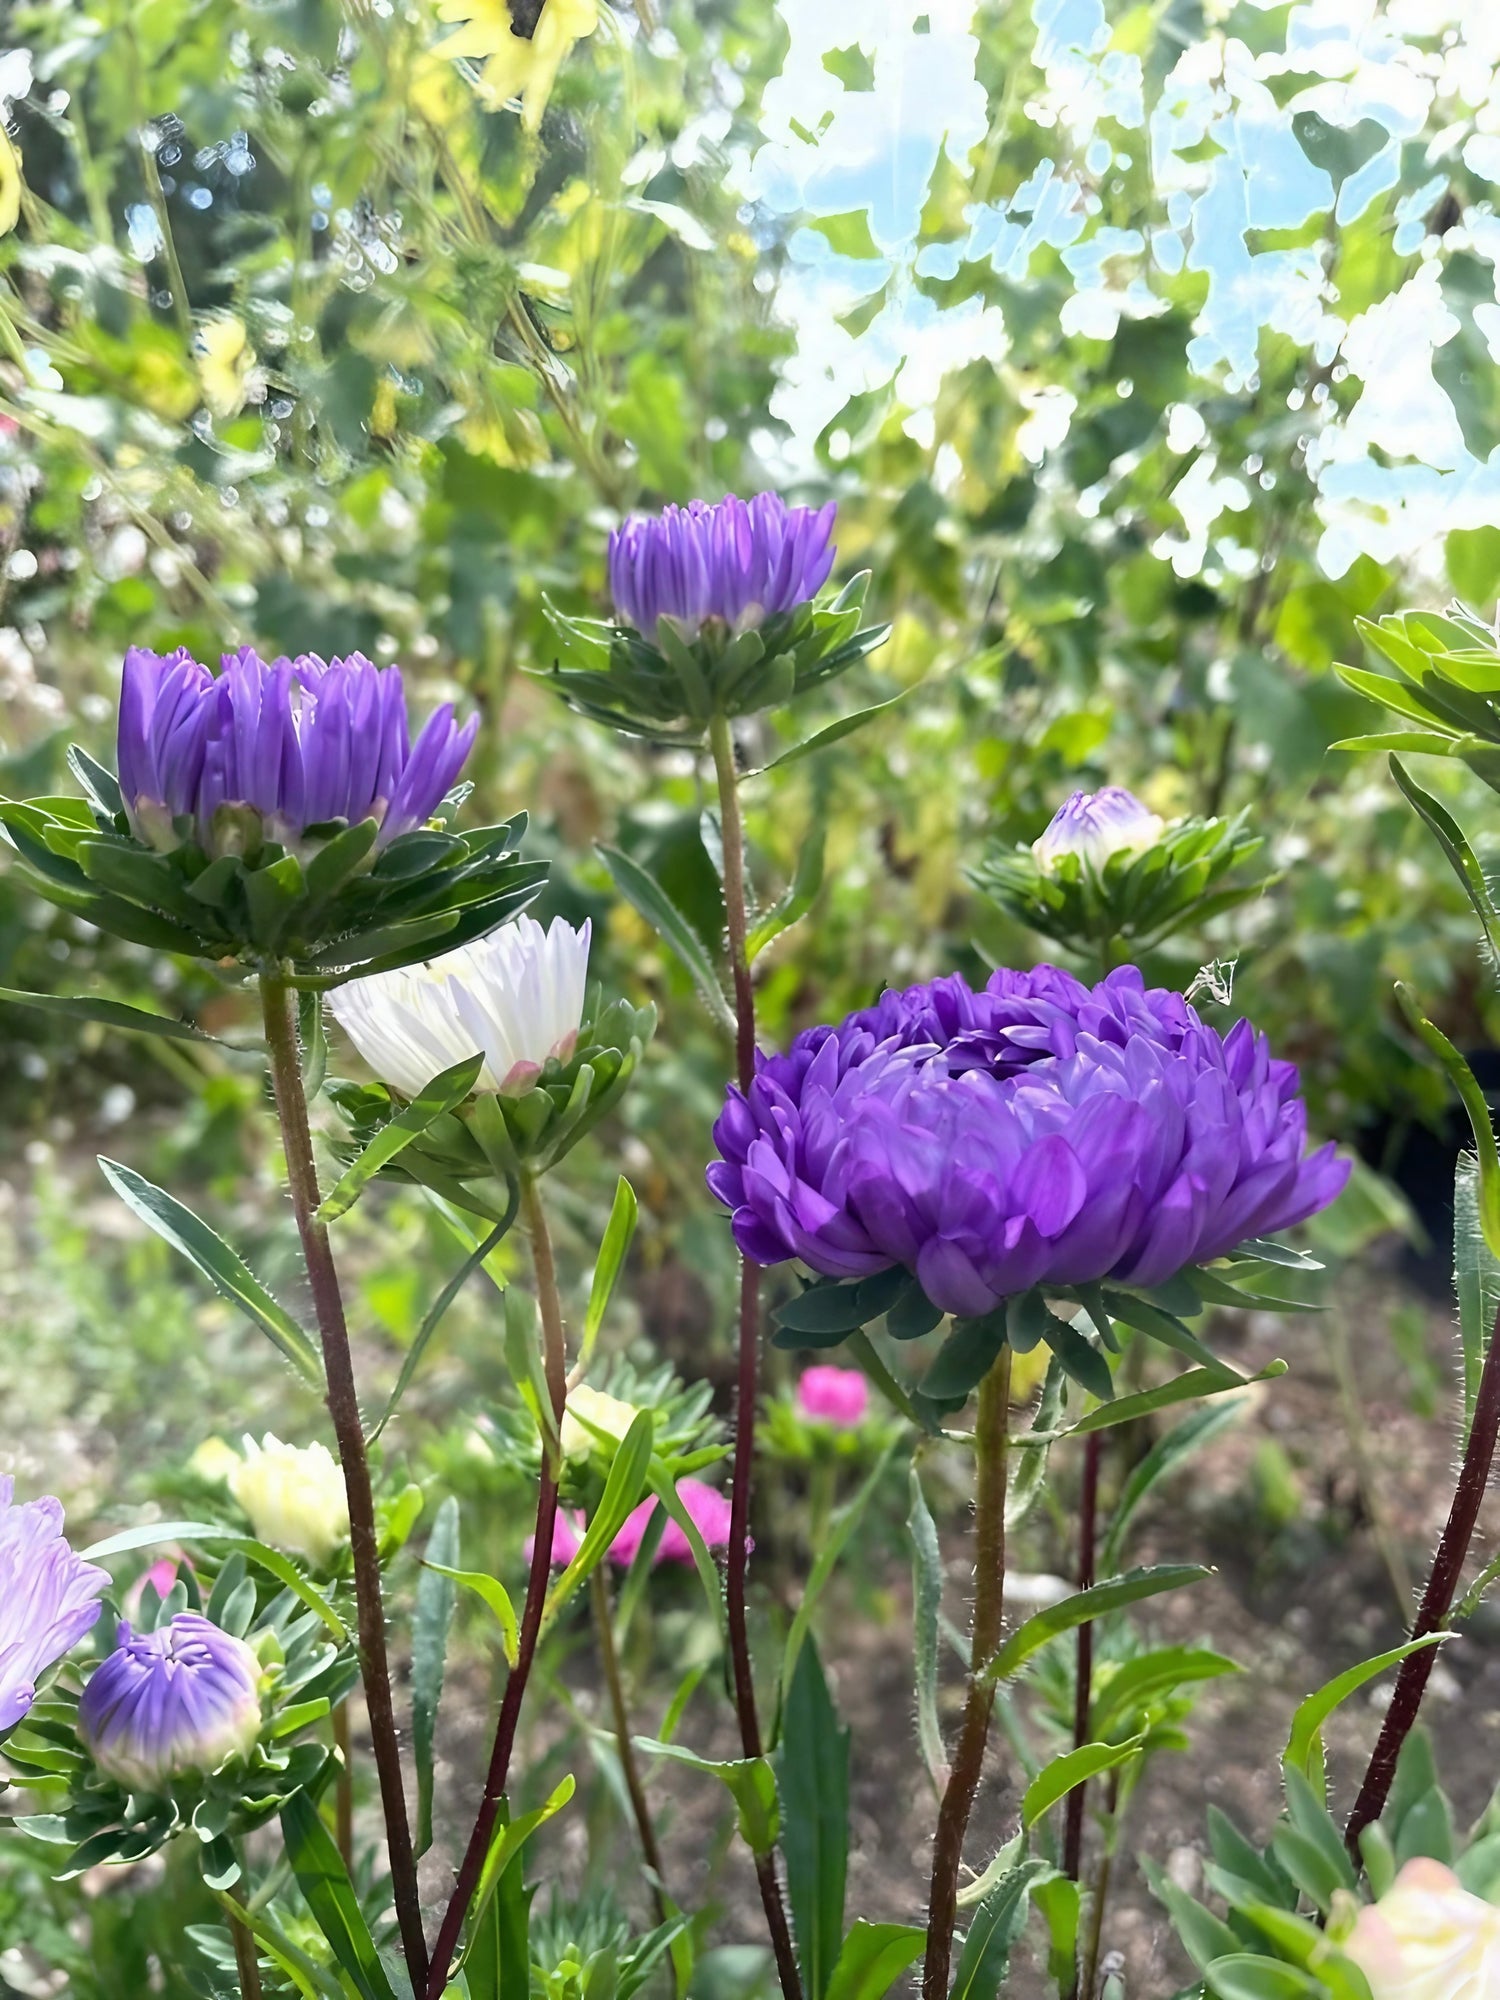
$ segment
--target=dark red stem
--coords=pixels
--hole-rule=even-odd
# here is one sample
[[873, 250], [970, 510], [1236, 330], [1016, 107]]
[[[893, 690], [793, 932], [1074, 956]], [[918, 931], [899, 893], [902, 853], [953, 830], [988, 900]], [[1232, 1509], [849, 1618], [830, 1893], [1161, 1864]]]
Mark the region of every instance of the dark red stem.
[[[1448, 1619], [1469, 1550], [1500, 1437], [1500, 1318], [1497, 1314], [1477, 1393], [1470, 1432], [1453, 1498], [1412, 1633], [1415, 1640], [1440, 1630]], [[1416, 1721], [1437, 1648], [1431, 1645], [1407, 1656], [1401, 1665], [1393, 1695], [1344, 1835], [1351, 1855], [1358, 1859], [1360, 1833], [1379, 1818], [1387, 1802], [1400, 1751]]]
[[[1097, 1514], [1103, 1433], [1095, 1430], [1086, 1439], [1080, 1507], [1080, 1538], [1077, 1583], [1080, 1591], [1090, 1588], [1095, 1581]], [[1073, 1748], [1080, 1748], [1088, 1741], [1092, 1685], [1093, 1649], [1093, 1622], [1086, 1622], [1078, 1627], [1076, 1642], [1076, 1676]], [[1067, 1797], [1063, 1868], [1066, 1875], [1075, 1882], [1080, 1879], [1087, 1785], [1079, 1784]]]

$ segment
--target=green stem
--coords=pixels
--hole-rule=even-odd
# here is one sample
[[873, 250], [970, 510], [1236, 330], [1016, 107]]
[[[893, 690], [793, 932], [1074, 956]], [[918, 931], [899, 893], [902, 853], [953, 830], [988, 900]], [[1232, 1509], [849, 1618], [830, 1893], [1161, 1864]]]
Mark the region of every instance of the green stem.
[[981, 1384], [975, 1436], [976, 1470], [976, 1571], [967, 1702], [948, 1782], [942, 1798], [934, 1844], [923, 1990], [924, 2000], [947, 2000], [959, 1877], [965, 1833], [981, 1777], [995, 1688], [982, 1672], [998, 1648], [1003, 1623], [1005, 1547], [1005, 1508], [1009, 1463], [1008, 1433], [1011, 1351], [1007, 1343]]
[[346, 1868], [353, 1875], [353, 1798], [352, 1749], [348, 1704], [345, 1700], [334, 1708], [332, 1718], [333, 1735], [340, 1761], [335, 1791], [336, 1833], [338, 1847]]
[[[758, 1266], [742, 1257], [739, 1310], [736, 1421], [729, 1545], [726, 1564], [726, 1610], [736, 1712], [745, 1759], [763, 1755], [746, 1610], [750, 1508], [759, 1381], [760, 1294]], [[749, 920], [744, 839], [732, 729], [727, 717], [716, 712], [710, 724], [709, 739], [715, 770], [720, 812], [727, 947], [733, 987], [736, 1031], [736, 1077], [741, 1091], [749, 1090], [755, 1075], [756, 1029], [754, 996], [748, 953]], [[802, 2000], [800, 1978], [773, 1855], [756, 1856], [757, 1879], [785, 2000]]]
[[262, 2000], [262, 1988], [256, 1943], [250, 1931], [237, 1915], [230, 1914], [229, 1927], [234, 1949], [237, 1974], [242, 2000]]
[[[436, 1942], [426, 1983], [413, 1989], [428, 2000], [442, 2000], [465, 1917], [474, 1894], [505, 1793], [523, 1698], [532, 1670], [546, 1602], [557, 1501], [556, 1475], [550, 1454], [544, 1442], [532, 1561], [518, 1638], [517, 1657], [502, 1698], [483, 1796]], [[544, 1369], [556, 1422], [560, 1425], [566, 1405], [566, 1357], [563, 1318], [550, 1237], [535, 1181], [528, 1175], [521, 1182], [521, 1206], [530, 1233], [534, 1274], [543, 1336]]]
[[348, 1502], [362, 1673], [386, 1828], [393, 1897], [408, 1970], [415, 1990], [420, 1991], [428, 1969], [416, 1872], [402, 1773], [387, 1648], [379, 1547], [371, 1480], [342, 1294], [326, 1228], [317, 1218], [320, 1199], [297, 1037], [295, 995], [280, 972], [262, 971], [261, 989], [266, 1045], [287, 1162], [288, 1179], [321, 1340], [327, 1383], [327, 1403], [334, 1426]]

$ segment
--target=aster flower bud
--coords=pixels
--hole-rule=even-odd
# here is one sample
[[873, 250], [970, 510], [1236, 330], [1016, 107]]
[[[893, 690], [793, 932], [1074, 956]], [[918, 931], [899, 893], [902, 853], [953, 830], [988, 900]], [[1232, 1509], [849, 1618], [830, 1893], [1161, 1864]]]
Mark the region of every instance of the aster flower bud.
[[669, 507], [654, 517], [631, 517], [609, 537], [608, 568], [615, 624], [566, 617], [549, 605], [553, 624], [583, 665], [555, 669], [550, 679], [567, 700], [596, 719], [657, 740], [701, 740], [711, 717], [755, 713], [835, 676], [883, 641], [888, 627], [859, 629], [867, 576], [856, 577], [831, 605], [814, 605], [832, 570], [834, 505], [788, 507], [779, 497], [765, 492], [746, 502], [736, 497]]
[[654, 1027], [654, 1011], [616, 1003], [590, 1006], [586, 983], [590, 925], [575, 930], [558, 917], [548, 930], [526, 917], [422, 967], [349, 983], [332, 996], [329, 1007], [381, 1082], [374, 1086], [335, 1083], [329, 1088], [361, 1148], [396, 1111], [398, 1099], [411, 1099], [437, 1075], [472, 1057], [481, 1060], [471, 1097], [402, 1150], [392, 1169], [396, 1177], [423, 1182], [451, 1195], [461, 1185], [464, 1202], [481, 1214], [502, 1215], [508, 1206], [503, 1187], [482, 1186], [550, 1166], [584, 1135], [622, 1092]]
[[[401, 672], [354, 655], [327, 663], [312, 656], [264, 662], [249, 648], [225, 657], [217, 675], [182, 651], [165, 656], [133, 647], [125, 658], [118, 732], [118, 778], [76, 748], [69, 758], [89, 797], [93, 820], [54, 801], [0, 802], [0, 822], [41, 893], [108, 931], [140, 943], [212, 959], [288, 962], [302, 979], [330, 983], [354, 969], [388, 969], [427, 954], [441, 938], [455, 945], [483, 933], [526, 904], [546, 872], [513, 853], [523, 821], [460, 836], [436, 826], [478, 727], [441, 706], [411, 741]], [[375, 955], [360, 949], [364, 935], [378, 939]]]
[[0, 1737], [14, 1727], [30, 1711], [41, 1675], [67, 1653], [96, 1623], [101, 1608], [98, 1599], [110, 1581], [107, 1572], [80, 1559], [63, 1536], [63, 1507], [55, 1498], [47, 1497], [17, 1505], [13, 1503], [14, 1480], [0, 1477]]
[[1051, 874], [1065, 855], [1075, 855], [1098, 871], [1114, 854], [1134, 854], [1153, 844], [1164, 830], [1165, 822], [1124, 787], [1112, 786], [1091, 794], [1078, 790], [1063, 804], [1031, 849], [1040, 867]]
[[598, 1431], [617, 1443], [625, 1437], [639, 1411], [631, 1404], [583, 1383], [569, 1391], [560, 1431], [560, 1443], [564, 1459], [588, 1457], [599, 1442]]
[[137, 1634], [123, 1621], [117, 1630], [117, 1648], [93, 1673], [81, 1699], [78, 1716], [79, 1734], [99, 1770], [133, 1792], [161, 1792], [177, 1779], [211, 1774], [231, 1759], [247, 1755], [260, 1732], [259, 1662], [249, 1646], [199, 1614], [184, 1611], [153, 1632]]
[[343, 1474], [327, 1448], [319, 1442], [299, 1449], [268, 1433], [260, 1443], [248, 1435], [244, 1439], [244, 1458], [236, 1460], [227, 1482], [234, 1498], [248, 1516], [258, 1540], [305, 1558], [321, 1568], [349, 1538], [349, 1514]]
[[798, 1379], [796, 1390], [796, 1407], [804, 1418], [840, 1429], [853, 1429], [865, 1420], [868, 1409], [870, 1392], [868, 1378], [859, 1370], [828, 1364], [807, 1367]]
[[1449, 1867], [1423, 1856], [1407, 1862], [1386, 1894], [1375, 1905], [1362, 1908], [1341, 1951], [1364, 1975], [1374, 2000], [1474, 2000], [1500, 1991], [1500, 1910], [1464, 1888]]

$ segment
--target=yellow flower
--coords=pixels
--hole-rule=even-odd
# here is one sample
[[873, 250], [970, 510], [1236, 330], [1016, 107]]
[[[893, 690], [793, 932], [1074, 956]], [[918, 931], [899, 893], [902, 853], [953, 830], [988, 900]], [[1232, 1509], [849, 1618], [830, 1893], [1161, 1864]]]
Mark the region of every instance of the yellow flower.
[[232, 1495], [250, 1518], [256, 1538], [285, 1551], [303, 1556], [318, 1566], [324, 1565], [349, 1536], [349, 1519], [345, 1487], [340, 1469], [322, 1443], [299, 1449], [267, 1434], [259, 1444], [248, 1435], [244, 1440], [245, 1454], [228, 1479]]
[[207, 321], [200, 329], [197, 337], [198, 365], [204, 400], [214, 415], [224, 418], [236, 415], [245, 403], [255, 357], [242, 322], [234, 316], [226, 315]]
[[0, 122], [0, 237], [14, 229], [19, 219], [22, 189], [21, 161], [17, 150]]
[[1363, 1908], [1341, 1951], [1365, 1974], [1375, 2000], [1484, 2000], [1500, 1991], [1500, 1909], [1465, 1890], [1450, 1869], [1431, 1859], [1420, 1858], [1406, 1863], [1388, 1892], [1374, 1906]]
[[617, 1442], [622, 1440], [638, 1413], [634, 1405], [582, 1384], [570, 1391], [561, 1426], [560, 1439], [564, 1458], [586, 1457], [600, 1441], [596, 1431]]
[[480, 63], [481, 93], [495, 106], [521, 96], [526, 130], [537, 131], [559, 69], [576, 42], [595, 31], [599, 20], [597, 0], [544, 0], [533, 35], [529, 39], [515, 34], [508, 0], [437, 0], [440, 19], [465, 23], [437, 46], [435, 53], [454, 59], [463, 58]]

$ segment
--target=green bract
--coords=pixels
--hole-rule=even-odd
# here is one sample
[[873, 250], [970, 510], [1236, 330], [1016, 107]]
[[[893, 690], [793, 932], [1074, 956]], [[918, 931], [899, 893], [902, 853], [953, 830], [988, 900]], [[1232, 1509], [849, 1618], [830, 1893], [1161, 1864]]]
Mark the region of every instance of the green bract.
[[244, 850], [210, 857], [197, 843], [190, 818], [173, 823], [181, 845], [159, 853], [133, 837], [113, 774], [75, 747], [69, 760], [89, 797], [45, 797], [29, 801], [0, 800], [0, 826], [39, 894], [104, 931], [145, 946], [216, 961], [280, 962], [296, 985], [327, 988], [349, 978], [398, 968], [483, 935], [530, 903], [547, 875], [546, 863], [523, 862], [516, 851], [526, 825], [525, 813], [492, 827], [454, 834], [448, 827], [468, 788], [455, 788], [432, 825], [396, 837], [376, 855], [377, 821], [310, 827], [298, 853], [262, 837], [258, 814], [243, 814]]
[[[300, 1790], [317, 1794], [332, 1776], [335, 1762], [325, 1742], [293, 1740], [325, 1718], [359, 1681], [359, 1667], [352, 1643], [334, 1643], [327, 1618], [271, 1578], [257, 1583], [243, 1554], [236, 1550], [222, 1563], [203, 1610], [215, 1623], [248, 1643], [262, 1661], [262, 1733], [246, 1758], [235, 1758], [217, 1773], [175, 1780], [166, 1793], [135, 1794], [97, 1770], [77, 1736], [77, 1694], [55, 1683], [6, 1742], [5, 1755], [19, 1785], [46, 1791], [65, 1785], [69, 1797], [59, 1811], [17, 1819], [17, 1825], [35, 1837], [70, 1849], [56, 1873], [67, 1879], [104, 1862], [138, 1862], [190, 1827], [202, 1845], [204, 1874], [211, 1887], [228, 1888], [241, 1876], [234, 1842], [273, 1817]], [[148, 1587], [133, 1623], [139, 1631], [153, 1630], [184, 1609], [197, 1606], [197, 1587], [179, 1579], [163, 1601]], [[213, 1568], [200, 1554], [194, 1568]]]
[[[509, 1186], [521, 1173], [538, 1174], [556, 1164], [621, 1096], [656, 1025], [654, 1007], [635, 1008], [622, 998], [601, 1009], [592, 994], [572, 1057], [565, 1062], [550, 1059], [531, 1087], [515, 1095], [481, 1092], [434, 1119], [379, 1171], [387, 1177], [423, 1185], [469, 1211], [499, 1221], [514, 1213]], [[363, 1151], [404, 1107], [406, 1101], [382, 1082], [334, 1081], [326, 1088], [348, 1125], [354, 1153]]]
[[659, 618], [654, 643], [631, 627], [605, 621], [570, 617], [548, 603], [552, 626], [580, 665], [556, 665], [542, 677], [577, 711], [628, 734], [662, 742], [700, 742], [713, 716], [740, 716], [775, 707], [837, 676], [882, 644], [891, 628], [859, 624], [870, 573], [861, 571], [830, 603], [808, 603], [764, 621], [760, 626], [735, 633], [720, 619], [707, 620], [695, 638], [686, 641], [670, 617]]
[[1398, 669], [1396, 677], [1346, 666], [1336, 669], [1346, 685], [1404, 718], [1405, 728], [1341, 740], [1333, 748], [1417, 752], [1461, 758], [1491, 789], [1500, 790], [1500, 634], [1458, 603], [1447, 616], [1423, 611], [1389, 614], [1376, 622], [1362, 618], [1355, 621], [1367, 643]]
[[1248, 812], [1230, 819], [1189, 818], [1165, 829], [1151, 845], [1139, 851], [1116, 851], [1100, 869], [1079, 853], [1060, 854], [1045, 869], [1028, 846], [992, 846], [971, 872], [970, 879], [983, 894], [1036, 931], [1077, 949], [1117, 942], [1138, 954], [1177, 929], [1204, 922], [1262, 892], [1265, 882], [1219, 887], [1227, 875], [1261, 849], [1264, 838], [1248, 831]]

